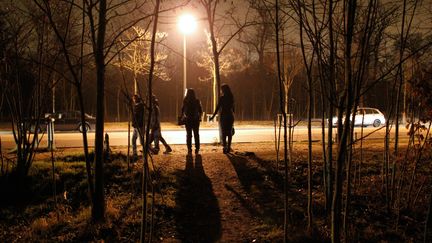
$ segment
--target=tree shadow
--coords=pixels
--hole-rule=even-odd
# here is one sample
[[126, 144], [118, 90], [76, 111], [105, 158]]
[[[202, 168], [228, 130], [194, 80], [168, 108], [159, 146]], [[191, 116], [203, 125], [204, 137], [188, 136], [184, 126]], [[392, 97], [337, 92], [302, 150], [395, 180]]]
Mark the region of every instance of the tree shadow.
[[276, 188], [277, 189], [282, 192], [283, 192], [284, 188], [284, 176], [276, 170], [275, 169], [272, 165], [272, 162], [270, 161], [264, 160], [254, 154], [253, 154], [249, 157], [258, 163], [261, 167], [265, 169], [265, 172], [268, 176], [273, 182]]
[[[283, 193], [283, 176], [267, 166], [263, 166], [261, 162], [256, 166], [251, 164], [248, 157], [241, 156], [234, 154], [227, 154], [227, 156], [234, 168], [239, 179], [241, 185], [246, 194], [236, 191], [233, 187], [226, 185], [225, 187], [235, 195], [241, 203], [251, 214], [256, 216], [265, 222], [272, 224], [282, 225], [283, 223], [284, 200]], [[305, 197], [291, 188], [289, 188], [290, 199], [289, 212], [290, 219], [297, 222], [300, 221], [304, 221], [305, 217], [301, 206], [299, 202], [305, 201]], [[256, 157], [249, 158], [256, 161]]]
[[195, 164], [191, 155], [187, 155], [185, 169], [177, 172], [176, 176], [178, 184], [178, 189], [176, 195], [176, 200], [175, 217], [178, 236], [183, 242], [214, 242], [220, 239], [221, 235], [221, 220], [220, 211], [217, 199], [214, 193], [210, 179], [206, 175], [202, 163], [202, 159], [201, 155], [196, 155]]

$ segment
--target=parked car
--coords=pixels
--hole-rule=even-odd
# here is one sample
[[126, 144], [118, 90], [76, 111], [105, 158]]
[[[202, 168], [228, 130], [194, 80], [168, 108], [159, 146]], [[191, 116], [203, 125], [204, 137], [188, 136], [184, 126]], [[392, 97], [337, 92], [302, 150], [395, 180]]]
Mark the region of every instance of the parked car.
[[85, 114], [85, 120], [86, 124], [83, 126], [81, 123], [81, 112], [79, 111], [60, 111], [62, 112], [57, 112], [53, 114], [45, 114], [46, 119], [48, 117], [54, 118], [54, 126], [55, 130], [76, 130], [82, 133], [85, 128], [87, 132], [95, 129], [96, 118], [88, 114]]
[[[354, 125], [357, 126], [368, 126], [372, 125], [374, 127], [378, 127], [385, 124], [386, 120], [384, 114], [376, 108], [362, 107], [363, 108], [358, 108], [355, 117]], [[338, 117], [333, 117], [333, 126], [337, 126], [338, 121]], [[343, 119], [345, 119], [345, 116], [343, 116]], [[350, 118], [352, 119], [352, 115]]]

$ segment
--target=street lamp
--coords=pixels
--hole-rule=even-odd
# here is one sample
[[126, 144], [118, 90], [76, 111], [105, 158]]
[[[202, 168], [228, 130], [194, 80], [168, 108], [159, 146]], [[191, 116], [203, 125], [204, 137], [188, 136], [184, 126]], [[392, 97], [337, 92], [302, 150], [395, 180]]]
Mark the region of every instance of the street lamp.
[[180, 17], [178, 23], [178, 24], [180, 30], [183, 34], [183, 52], [184, 62], [183, 73], [184, 77], [183, 84], [183, 89], [186, 95], [186, 91], [187, 85], [186, 86], [187, 73], [186, 66], [187, 68], [186, 51], [186, 35], [191, 34], [195, 29], [197, 25], [195, 18], [191, 15], [189, 14], [185, 14], [181, 16]]

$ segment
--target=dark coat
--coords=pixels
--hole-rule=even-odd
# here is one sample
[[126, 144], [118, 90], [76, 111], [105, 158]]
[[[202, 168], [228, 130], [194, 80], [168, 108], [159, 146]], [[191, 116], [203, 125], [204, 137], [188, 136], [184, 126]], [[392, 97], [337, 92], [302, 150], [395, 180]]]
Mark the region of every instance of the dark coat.
[[234, 101], [226, 96], [221, 96], [218, 102], [217, 107], [214, 113], [215, 115], [218, 111], [219, 113], [221, 126], [223, 131], [231, 131], [233, 126], [234, 120]]
[[182, 111], [182, 115], [186, 118], [186, 124], [192, 124], [199, 123], [201, 120], [201, 116], [203, 112], [202, 109], [201, 103], [199, 99], [194, 99], [196, 100], [185, 100], [183, 103]]
[[133, 102], [132, 107], [133, 118], [132, 121], [132, 126], [135, 128], [142, 128], [144, 124], [144, 104], [141, 99], [136, 102]]
[[160, 109], [158, 105], [159, 104], [153, 104], [153, 107], [151, 117], [150, 128], [153, 129], [160, 129]]

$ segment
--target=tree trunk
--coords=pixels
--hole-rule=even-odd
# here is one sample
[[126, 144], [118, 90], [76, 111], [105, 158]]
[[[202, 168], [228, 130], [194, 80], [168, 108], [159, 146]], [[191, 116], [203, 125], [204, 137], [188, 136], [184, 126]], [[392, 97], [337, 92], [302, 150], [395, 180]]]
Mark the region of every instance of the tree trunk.
[[95, 54], [96, 69], [97, 73], [97, 93], [96, 116], [95, 146], [95, 187], [94, 204], [92, 210], [92, 218], [96, 221], [104, 221], [105, 206], [103, 174], [104, 170], [103, 167], [104, 162], [103, 149], [104, 127], [104, 93], [105, 71], [105, 61], [104, 48], [106, 24], [106, 0], [100, 0], [99, 5], [99, 9], [98, 24]]
[[312, 115], [313, 91], [312, 86], [312, 80], [311, 73], [309, 73], [308, 76], [308, 96], [309, 94], [308, 101], [308, 105], [307, 109], [308, 117], [308, 121], [307, 125], [308, 131], [308, 201], [307, 205], [308, 225], [308, 232], [311, 232], [312, 223], [312, 219], [313, 215], [312, 214], [312, 160], [313, 162], [312, 153], [312, 129], [311, 125]]
[[310, 65], [308, 65], [303, 38], [303, 28], [304, 30], [303, 13], [302, 8], [299, 1], [298, 2], [299, 12], [300, 42], [304, 65], [306, 69], [307, 75], [308, 101], [307, 99], [307, 116], [308, 124], [307, 122], [308, 136], [308, 188], [307, 211], [308, 223], [307, 228], [308, 232], [311, 232], [312, 222], [312, 135], [311, 124], [312, 114], [313, 98], [312, 79], [312, 75], [311, 71], [312, 67], [313, 59], [311, 59]]
[[[219, 59], [220, 53], [218, 52], [218, 48], [214, 30], [214, 24], [215, 18], [214, 20], [215, 15], [214, 13], [216, 9], [217, 1], [214, 2], [214, 7], [212, 7], [212, 1], [209, 1], [205, 6], [206, 10], [207, 18], [209, 26], [210, 38], [212, 50], [214, 65], [214, 77], [216, 88], [217, 88], [216, 97], [214, 97], [214, 100], [218, 101], [220, 89], [220, 68]], [[213, 110], [215, 110], [216, 106], [215, 104]]]
[[[328, 104], [328, 112], [327, 116], [328, 120], [327, 137], [327, 154], [325, 164], [325, 169], [326, 177], [324, 188], [325, 186], [326, 209], [328, 213], [331, 208], [332, 203], [333, 185], [332, 177], [333, 163], [333, 119], [334, 109], [333, 102], [329, 101]], [[329, 84], [330, 89], [328, 98], [337, 97], [334, 89], [335, 79], [335, 48], [333, 32], [333, 0], [329, 0], [328, 10], [329, 14], [329, 49], [329, 69], [330, 67], [329, 76]]]
[[431, 242], [432, 240], [432, 194], [430, 194], [429, 197], [429, 204], [427, 216], [425, 225], [424, 234], [424, 243]]
[[[393, 153], [396, 159], [398, 155], [399, 139], [399, 127], [400, 109], [400, 105], [402, 92], [402, 88], [404, 81], [403, 59], [405, 48], [406, 41], [405, 30], [405, 24], [406, 10], [407, 0], [404, 0], [402, 8], [402, 18], [400, 38], [399, 60], [398, 69], [398, 79], [396, 99], [395, 103], [396, 107], [394, 120], [395, 124], [394, 151]], [[395, 179], [397, 171], [397, 162], [395, 158], [392, 165], [391, 182], [391, 197], [390, 195], [391, 200], [394, 200], [394, 196], [396, 188], [395, 187]]]
[[288, 179], [289, 174], [287, 158], [287, 154], [288, 150], [287, 145], [287, 124], [286, 113], [284, 107], [284, 91], [281, 70], [280, 50], [279, 43], [279, 30], [280, 26], [279, 21], [279, 4], [278, 0], [276, 0], [275, 7], [275, 12], [276, 16], [275, 20], [276, 42], [277, 67], [277, 71], [279, 86], [279, 97], [280, 103], [279, 108], [281, 113], [282, 113], [284, 125], [284, 172], [285, 176], [284, 185], [284, 242], [288, 242], [288, 210], [289, 212], [288, 205]]
[[331, 238], [332, 242], [341, 242], [341, 237], [340, 233], [341, 213], [342, 189], [343, 172], [342, 169], [344, 163], [345, 163], [347, 152], [348, 137], [350, 129], [350, 118], [353, 102], [352, 66], [351, 59], [352, 43], [354, 28], [355, 15], [357, 4], [356, 0], [348, 0], [347, 6], [345, 44], [344, 59], [344, 73], [345, 88], [344, 93], [345, 101], [345, 121], [344, 121], [342, 133], [339, 141], [335, 180], [335, 191], [333, 196], [331, 216]]
[[[143, 173], [142, 192], [142, 214], [141, 229], [140, 242], [146, 242], [147, 222], [147, 188], [149, 168], [148, 157], [150, 146], [149, 142], [150, 138], [150, 126], [152, 111], [153, 104], [152, 93], [152, 84], [154, 75], [155, 59], [155, 45], [157, 32], [158, 16], [159, 12], [160, 0], [156, 0], [156, 3], [154, 11], [153, 26], [152, 37], [151, 41], [150, 54], [150, 64], [148, 84], [148, 103], [150, 108], [147, 122], [144, 153]], [[152, 238], [152, 231], [150, 228], [150, 243]], [[153, 226], [151, 224], [151, 229]]]

